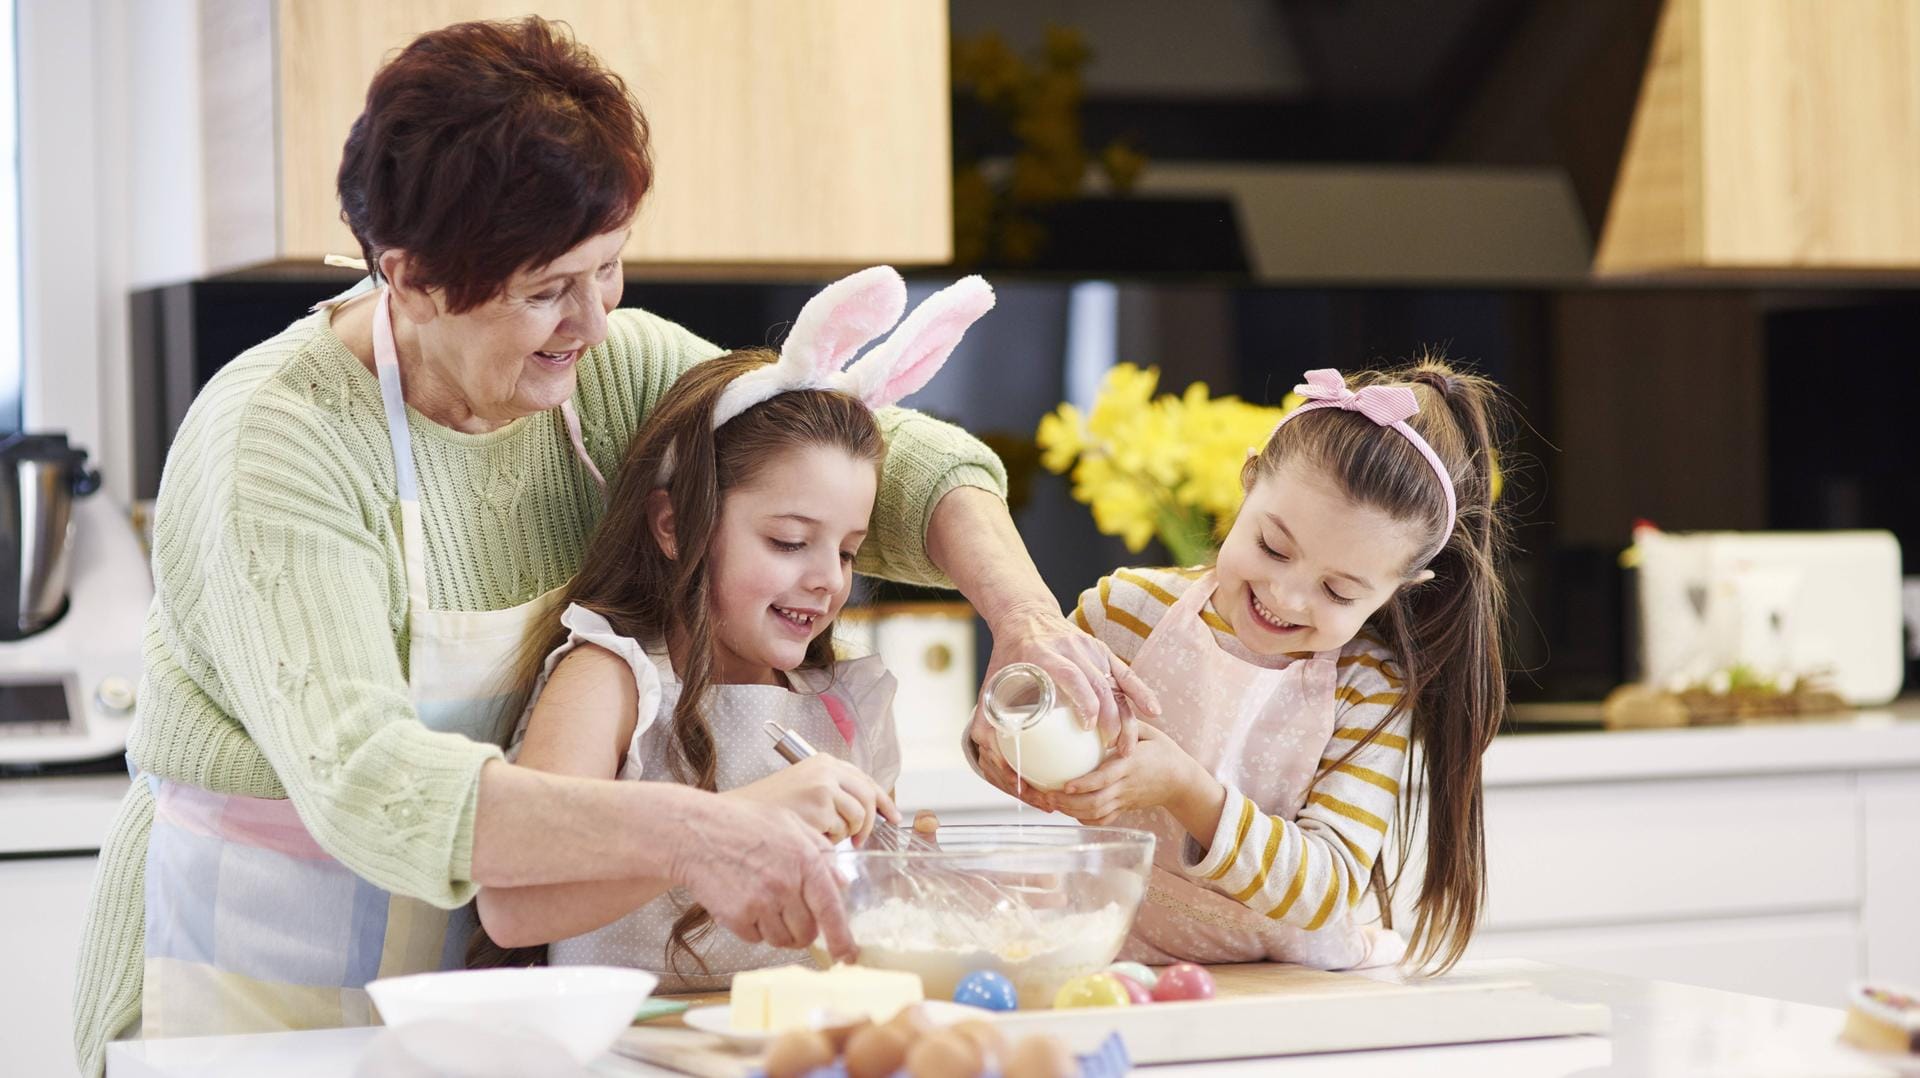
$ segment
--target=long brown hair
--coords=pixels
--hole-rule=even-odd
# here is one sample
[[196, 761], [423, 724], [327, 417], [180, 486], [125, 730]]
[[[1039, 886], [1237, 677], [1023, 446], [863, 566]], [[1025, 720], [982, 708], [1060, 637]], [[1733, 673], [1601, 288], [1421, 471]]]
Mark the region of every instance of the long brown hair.
[[[1495, 478], [1510, 411], [1495, 383], [1455, 369], [1438, 356], [1426, 356], [1402, 370], [1351, 374], [1349, 385], [1410, 384], [1421, 407], [1408, 423], [1430, 444], [1451, 475], [1457, 498], [1457, 522], [1445, 540], [1445, 497], [1431, 466], [1404, 436], [1359, 414], [1326, 408], [1284, 425], [1242, 473], [1247, 486], [1295, 456], [1326, 471], [1352, 500], [1423, 526], [1422, 552], [1438, 549], [1428, 561], [1405, 568], [1409, 578], [1424, 567], [1434, 573], [1430, 581], [1402, 586], [1371, 620], [1405, 668], [1406, 690], [1389, 714], [1332, 766], [1345, 762], [1409, 707], [1414, 742], [1405, 777], [1410, 780], [1419, 757], [1426, 803], [1426, 869], [1417, 900], [1407, 959], [1413, 966], [1447, 969], [1462, 955], [1484, 905], [1485, 871], [1481, 758], [1508, 712], [1503, 645], [1507, 623], [1507, 603], [1501, 569], [1509, 550], [1509, 525], [1495, 503]], [[1418, 798], [1405, 797], [1399, 805], [1399, 865], [1405, 867]], [[1377, 861], [1371, 884], [1390, 927], [1392, 886]]]
[[[640, 641], [673, 641], [682, 689], [671, 718], [674, 748], [668, 764], [675, 780], [708, 791], [717, 789], [716, 747], [707, 712], [709, 691], [716, 682], [709, 551], [727, 492], [749, 483], [776, 455], [807, 447], [832, 447], [880, 467], [886, 447], [872, 411], [852, 395], [824, 389], [783, 392], [713, 429], [715, 399], [737, 376], [777, 359], [773, 352], [757, 348], [730, 353], [696, 365], [679, 378], [661, 400], [634, 441], [609, 489], [607, 506], [560, 604], [576, 603], [605, 617], [618, 633]], [[509, 704], [515, 715], [523, 711], [546, 656], [565, 641], [569, 631], [556, 620], [550, 631], [531, 635], [516, 666], [517, 698]], [[666, 958], [675, 973], [684, 957], [708, 972], [694, 945], [711, 931], [713, 921], [703, 908], [693, 903], [676, 920]], [[504, 951], [481, 932], [469, 951], [469, 966], [543, 961], [545, 947]], [[662, 549], [649, 523], [648, 498], [656, 489], [665, 491], [672, 509], [674, 552]], [[822, 670], [833, 663], [830, 625], [810, 641], [801, 668]], [[658, 479], [670, 459], [672, 476], [663, 483]]]

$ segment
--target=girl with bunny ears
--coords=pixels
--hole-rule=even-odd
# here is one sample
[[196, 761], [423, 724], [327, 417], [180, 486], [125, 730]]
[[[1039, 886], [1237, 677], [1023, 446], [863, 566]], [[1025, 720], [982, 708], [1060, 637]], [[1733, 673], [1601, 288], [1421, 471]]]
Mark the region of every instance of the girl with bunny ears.
[[[573, 776], [676, 783], [788, 807], [827, 841], [864, 837], [878, 816], [899, 820], [889, 792], [901, 765], [891, 709], [895, 683], [875, 656], [836, 662], [829, 629], [850, 591], [854, 559], [868, 531], [885, 447], [874, 413], [926, 384], [994, 297], [983, 279], [968, 277], [924, 301], [889, 337], [844, 371], [853, 353], [894, 325], [905, 306], [905, 284], [891, 268], [876, 266], [831, 285], [805, 306], [780, 353], [746, 349], [689, 369], [666, 395], [632, 445], [553, 631], [530, 641], [523, 662], [527, 699], [517, 736], [518, 764]], [[472, 965], [503, 961], [497, 947], [547, 947], [554, 964], [620, 964], [659, 971], [671, 991], [722, 987], [734, 972], [790, 962], [807, 942], [781, 925], [763, 925], [756, 941], [722, 930], [687, 894], [659, 883], [600, 882], [482, 891], [478, 907], [486, 936], [476, 939]], [[798, 731], [820, 754], [789, 768], [773, 753], [764, 725], [770, 720]]]

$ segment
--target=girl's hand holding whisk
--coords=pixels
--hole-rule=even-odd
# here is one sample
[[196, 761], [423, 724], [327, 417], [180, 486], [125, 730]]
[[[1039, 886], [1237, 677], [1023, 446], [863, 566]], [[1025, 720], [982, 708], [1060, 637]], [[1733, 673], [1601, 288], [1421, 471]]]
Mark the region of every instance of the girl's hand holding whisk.
[[869, 775], [844, 760], [820, 753], [777, 771], [760, 780], [722, 794], [787, 808], [799, 816], [803, 823], [835, 843], [848, 837], [861, 844], [871, 831], [876, 815], [897, 824], [901, 816], [892, 798]]

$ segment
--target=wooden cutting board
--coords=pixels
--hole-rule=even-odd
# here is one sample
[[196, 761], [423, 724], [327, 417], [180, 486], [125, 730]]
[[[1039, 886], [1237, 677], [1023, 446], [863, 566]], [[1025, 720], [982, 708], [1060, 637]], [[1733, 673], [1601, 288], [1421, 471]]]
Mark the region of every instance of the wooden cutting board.
[[[1136, 1065], [1479, 1042], [1607, 1032], [1611, 1021], [1604, 1005], [1566, 1003], [1544, 995], [1522, 980], [1455, 978], [1410, 985], [1278, 964], [1212, 966], [1216, 989], [1215, 1000], [1117, 1008], [1019, 1011], [992, 1019], [1011, 1037], [1045, 1033], [1061, 1037], [1074, 1052], [1091, 1051], [1112, 1032], [1120, 1032]], [[734, 1051], [720, 1038], [685, 1028], [676, 1016], [633, 1027], [614, 1046], [623, 1055], [701, 1078], [745, 1078], [760, 1062], [755, 1055]], [[726, 1002], [723, 993], [682, 997], [697, 1006]]]

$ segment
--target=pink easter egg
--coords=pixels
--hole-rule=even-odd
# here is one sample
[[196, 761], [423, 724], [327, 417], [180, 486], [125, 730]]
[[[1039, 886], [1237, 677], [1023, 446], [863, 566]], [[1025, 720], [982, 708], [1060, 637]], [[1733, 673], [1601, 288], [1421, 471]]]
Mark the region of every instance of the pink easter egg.
[[1178, 963], [1163, 969], [1151, 994], [1153, 1000], [1161, 1002], [1212, 999], [1215, 991], [1212, 977], [1205, 969], [1192, 963]]
[[1135, 979], [1120, 973], [1108, 970], [1105, 975], [1120, 983], [1125, 990], [1131, 1004], [1136, 1005], [1146, 1004], [1152, 1002], [1154, 997], [1148, 989]]

